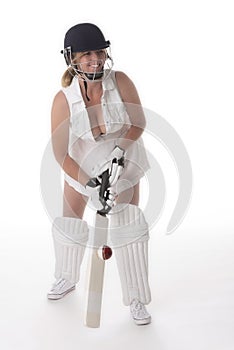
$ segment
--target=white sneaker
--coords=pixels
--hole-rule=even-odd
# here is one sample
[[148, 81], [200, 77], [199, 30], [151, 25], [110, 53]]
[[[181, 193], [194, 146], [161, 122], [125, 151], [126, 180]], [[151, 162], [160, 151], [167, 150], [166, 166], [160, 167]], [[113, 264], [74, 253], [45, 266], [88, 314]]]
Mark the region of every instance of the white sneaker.
[[76, 285], [64, 279], [60, 278], [54, 283], [50, 291], [48, 292], [47, 297], [48, 299], [53, 300], [57, 300], [62, 298], [67, 294], [73, 290], [75, 289]]
[[130, 310], [132, 317], [134, 321], [137, 325], [145, 325], [151, 323], [151, 317], [149, 313], [147, 311], [144, 304], [143, 304], [137, 299], [135, 299], [131, 302], [130, 306]]

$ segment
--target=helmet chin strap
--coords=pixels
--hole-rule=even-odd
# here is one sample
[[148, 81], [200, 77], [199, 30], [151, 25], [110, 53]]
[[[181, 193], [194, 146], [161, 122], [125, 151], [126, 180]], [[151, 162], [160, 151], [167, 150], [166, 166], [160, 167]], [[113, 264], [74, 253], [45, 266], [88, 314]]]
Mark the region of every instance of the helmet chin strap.
[[[103, 77], [103, 70], [102, 72], [94, 73], [83, 73], [90, 81], [94, 81], [99, 79]], [[88, 101], [90, 101], [90, 98], [89, 98], [87, 93], [88, 85], [86, 80], [84, 80], [85, 95]]]
[[87, 90], [87, 81], [86, 80], [82, 81], [84, 82], [85, 94], [88, 101], [90, 101], [90, 98], [88, 97]]

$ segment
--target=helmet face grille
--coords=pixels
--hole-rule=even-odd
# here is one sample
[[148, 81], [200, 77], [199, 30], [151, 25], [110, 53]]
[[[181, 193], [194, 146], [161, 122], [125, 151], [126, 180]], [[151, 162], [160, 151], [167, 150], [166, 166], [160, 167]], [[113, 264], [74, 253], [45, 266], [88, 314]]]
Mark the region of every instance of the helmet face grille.
[[64, 43], [64, 48], [70, 47], [72, 52], [80, 52], [96, 50], [102, 49], [106, 48], [110, 46], [110, 42], [105, 40], [104, 36], [100, 29], [96, 25], [89, 23], [81, 23], [70, 28], [67, 32], [65, 36]]
[[[79, 79], [86, 81], [102, 81], [108, 77], [113, 67], [113, 60], [111, 56], [110, 47], [110, 42], [105, 40], [104, 36], [100, 29], [96, 25], [89, 23], [81, 23], [70, 28], [67, 32], [65, 36], [64, 43], [64, 48], [61, 52], [64, 56], [66, 63], [68, 67], [73, 69], [68, 71], [73, 76], [77, 75]], [[105, 49], [105, 57], [102, 63], [102, 68], [100, 71], [100, 63], [99, 65], [99, 69], [90, 72], [83, 68], [81, 62], [75, 62], [74, 58], [76, 53], [80, 53], [90, 51], [97, 51]], [[94, 64], [97, 65], [98, 61]]]

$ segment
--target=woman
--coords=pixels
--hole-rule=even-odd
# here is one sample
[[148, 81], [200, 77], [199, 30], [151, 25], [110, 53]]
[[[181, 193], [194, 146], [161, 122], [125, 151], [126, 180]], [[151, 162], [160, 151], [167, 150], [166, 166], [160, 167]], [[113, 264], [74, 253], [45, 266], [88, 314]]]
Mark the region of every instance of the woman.
[[123, 294], [123, 301], [125, 305], [130, 305], [131, 314], [136, 324], [150, 324], [151, 318], [145, 307], [151, 300], [148, 278], [147, 260], [148, 226], [141, 210], [138, 206], [139, 200], [139, 181], [149, 167], [141, 136], [145, 126], [145, 119], [138, 94], [132, 81], [122, 72], [113, 71], [113, 61], [110, 54], [110, 42], [105, 40], [102, 32], [96, 25], [88, 23], [81, 23], [69, 29], [65, 36], [63, 53], [68, 67], [62, 78], [62, 90], [58, 92], [54, 99], [52, 109], [52, 138], [55, 157], [64, 171], [64, 196], [63, 217], [53, 225], [53, 233], [56, 257], [56, 269], [55, 273], [56, 281], [48, 295], [48, 299], [60, 299], [74, 288], [79, 279], [79, 272], [88, 236], [88, 224], [82, 219], [89, 198], [93, 207], [100, 209], [104, 202], [100, 203], [98, 194], [102, 179], [100, 175], [107, 169], [111, 175], [110, 180], [110, 189], [105, 199], [105, 205], [112, 208], [110, 222], [110, 231], [120, 276]]

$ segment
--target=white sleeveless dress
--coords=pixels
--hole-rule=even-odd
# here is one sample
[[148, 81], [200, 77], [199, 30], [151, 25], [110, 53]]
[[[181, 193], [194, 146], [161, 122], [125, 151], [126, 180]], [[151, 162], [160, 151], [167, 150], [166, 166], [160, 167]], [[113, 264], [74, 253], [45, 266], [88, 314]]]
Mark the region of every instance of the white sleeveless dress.
[[[106, 134], [102, 135], [95, 139], [91, 130], [89, 117], [81, 92], [78, 79], [75, 75], [70, 86], [62, 89], [67, 99], [70, 111], [69, 146], [69, 154], [90, 177], [94, 177], [98, 175], [98, 169], [97, 165], [102, 164], [107, 156], [111, 153], [114, 148], [118, 143], [119, 139], [124, 137], [131, 125], [130, 120], [123, 102], [120, 95], [115, 77], [115, 71], [105, 72], [109, 76], [102, 82], [103, 88], [103, 94], [101, 98], [101, 106], [106, 130]], [[124, 170], [114, 189], [115, 193], [120, 193], [125, 190], [132, 187], [138, 183], [141, 178], [149, 168], [149, 163], [146, 154], [142, 138], [141, 137], [136, 141], [126, 150], [125, 155], [126, 160]], [[64, 175], [65, 181], [77, 191], [85, 195], [88, 195], [85, 187], [65, 173]]]

